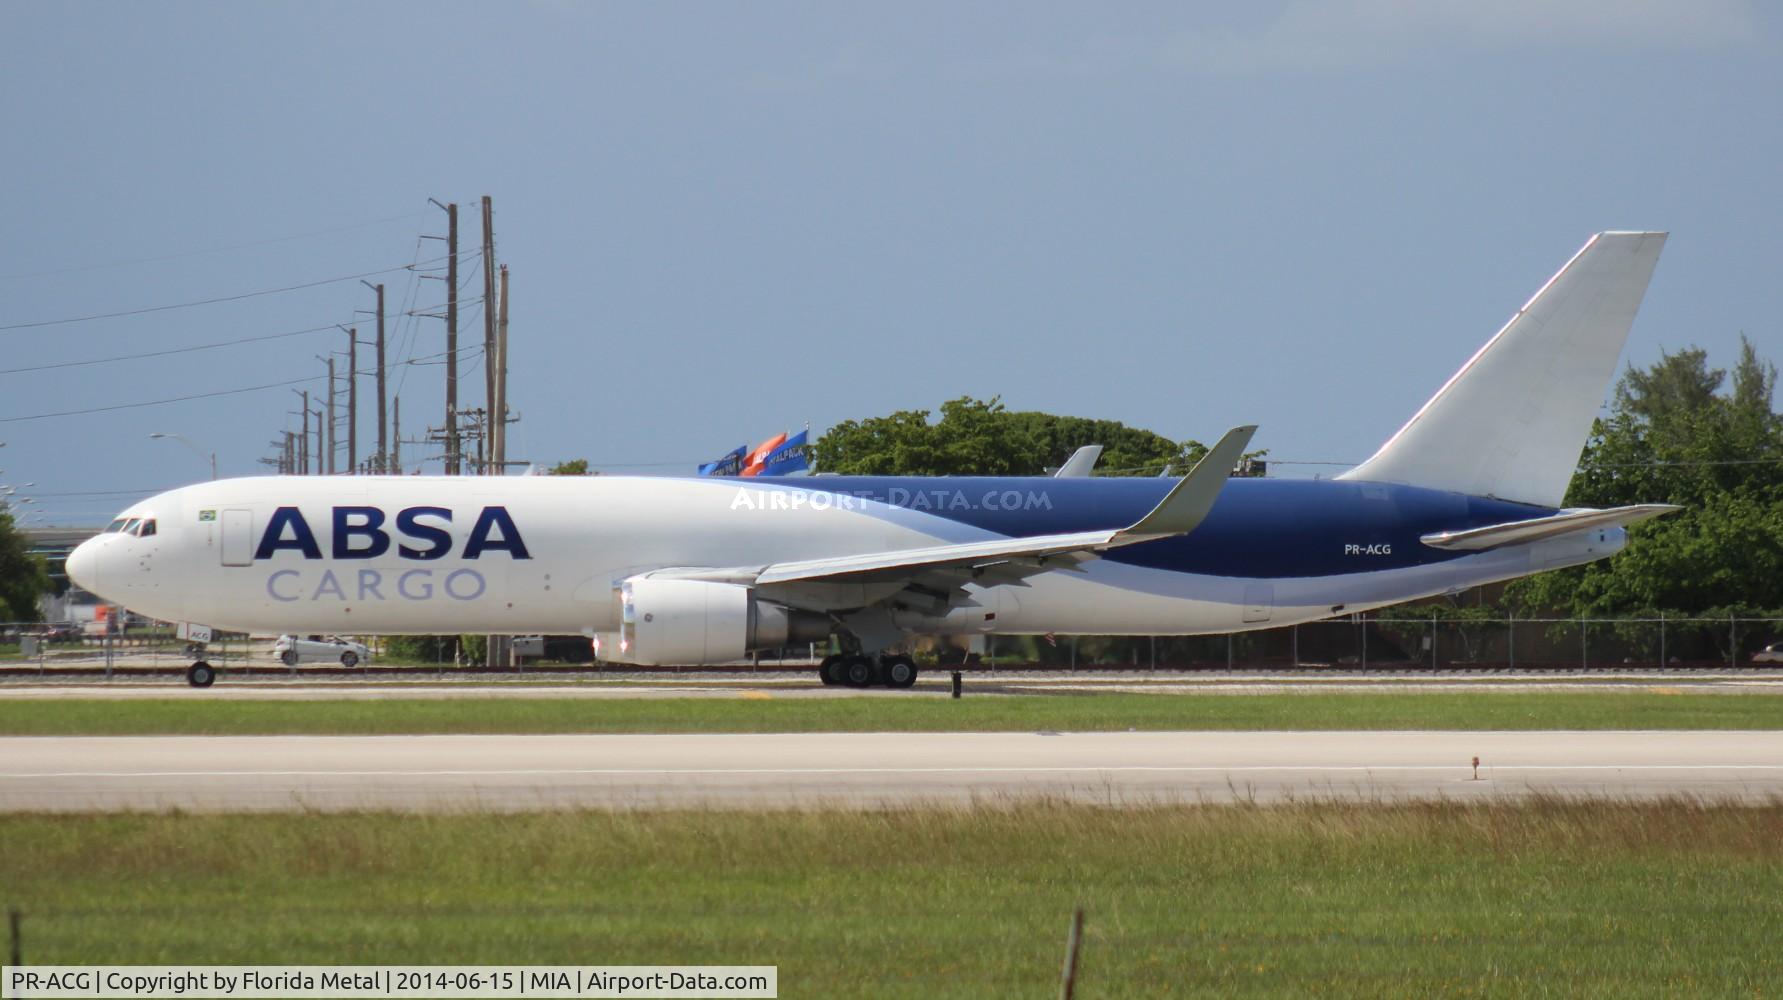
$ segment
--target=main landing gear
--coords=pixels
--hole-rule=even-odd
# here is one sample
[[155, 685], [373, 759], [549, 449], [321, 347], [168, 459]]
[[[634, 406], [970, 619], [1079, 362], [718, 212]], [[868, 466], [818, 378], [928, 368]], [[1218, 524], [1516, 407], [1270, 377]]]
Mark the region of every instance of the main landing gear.
[[878, 685], [896, 689], [906, 689], [913, 686], [918, 676], [918, 670], [913, 658], [902, 654], [884, 654], [877, 656], [861, 654], [833, 654], [823, 659], [818, 670], [824, 686], [846, 686], [861, 688]]

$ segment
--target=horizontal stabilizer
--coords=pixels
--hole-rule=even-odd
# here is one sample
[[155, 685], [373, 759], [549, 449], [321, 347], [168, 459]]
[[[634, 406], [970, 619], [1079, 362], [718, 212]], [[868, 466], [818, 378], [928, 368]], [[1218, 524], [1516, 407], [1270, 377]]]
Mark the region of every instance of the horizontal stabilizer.
[[1581, 510], [1564, 512], [1551, 516], [1459, 531], [1434, 533], [1421, 536], [1421, 541], [1431, 547], [1453, 551], [1481, 551], [1509, 545], [1530, 543], [1577, 531], [1606, 526], [1625, 526], [1683, 509], [1679, 506], [1666, 504], [1646, 504], [1598, 510]]

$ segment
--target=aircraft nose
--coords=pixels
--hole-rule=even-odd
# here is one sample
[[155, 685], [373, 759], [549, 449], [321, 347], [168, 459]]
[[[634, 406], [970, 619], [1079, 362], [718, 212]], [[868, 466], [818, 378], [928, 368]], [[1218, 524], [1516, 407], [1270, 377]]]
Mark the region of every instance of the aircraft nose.
[[80, 543], [66, 558], [65, 567], [69, 579], [84, 591], [97, 594], [98, 581], [97, 572], [98, 557], [97, 548], [100, 540], [95, 538]]

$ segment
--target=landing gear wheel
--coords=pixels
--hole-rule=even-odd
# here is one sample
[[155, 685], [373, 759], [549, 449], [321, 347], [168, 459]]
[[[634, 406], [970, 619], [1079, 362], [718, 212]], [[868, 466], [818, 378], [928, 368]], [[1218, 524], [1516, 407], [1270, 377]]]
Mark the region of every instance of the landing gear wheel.
[[852, 655], [844, 658], [839, 669], [847, 685], [856, 688], [866, 688], [874, 682], [876, 670], [872, 658], [861, 655]]
[[895, 689], [907, 689], [913, 686], [917, 678], [918, 670], [913, 658], [903, 655], [888, 656], [882, 660], [880, 669], [886, 686]]
[[840, 672], [839, 666], [844, 657], [839, 654], [832, 654], [823, 658], [818, 669], [821, 682], [825, 686], [836, 686], [844, 682]]
[[295, 667], [298, 662], [298, 652], [294, 649], [286, 649], [280, 656], [281, 662], [288, 667]]
[[215, 680], [216, 673], [213, 667], [205, 661], [200, 660], [191, 665], [186, 674], [188, 682], [191, 686], [199, 688], [206, 688], [212, 685]]
[[356, 652], [349, 650], [342, 653], [340, 659], [343, 666], [349, 669], [356, 667], [359, 662], [359, 658]]

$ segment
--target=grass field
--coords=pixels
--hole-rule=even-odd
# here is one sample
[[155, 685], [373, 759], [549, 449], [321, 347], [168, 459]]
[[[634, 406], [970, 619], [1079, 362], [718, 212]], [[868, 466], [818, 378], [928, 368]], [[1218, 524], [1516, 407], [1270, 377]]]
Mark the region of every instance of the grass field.
[[1599, 692], [1305, 693], [1245, 695], [1112, 694], [970, 696], [958, 701], [925, 697], [814, 699], [763, 698], [296, 701], [151, 700], [135, 701], [0, 701], [0, 735], [497, 733], [1147, 730], [1396, 729], [1517, 730], [1556, 729], [1783, 729], [1783, 695], [1686, 694], [1619, 690]]
[[1064, 805], [878, 812], [545, 814], [394, 817], [382, 815], [0, 817], [0, 903], [24, 911], [24, 960], [34, 963], [333, 963], [778, 964], [782, 996], [1046, 996], [1055, 990], [1064, 934], [1073, 906], [1087, 910], [1080, 996], [1478, 995], [1773, 996], [1783, 991], [1783, 803], [1760, 807], [1536, 801], [1513, 804], [1317, 804], [1108, 810]]

